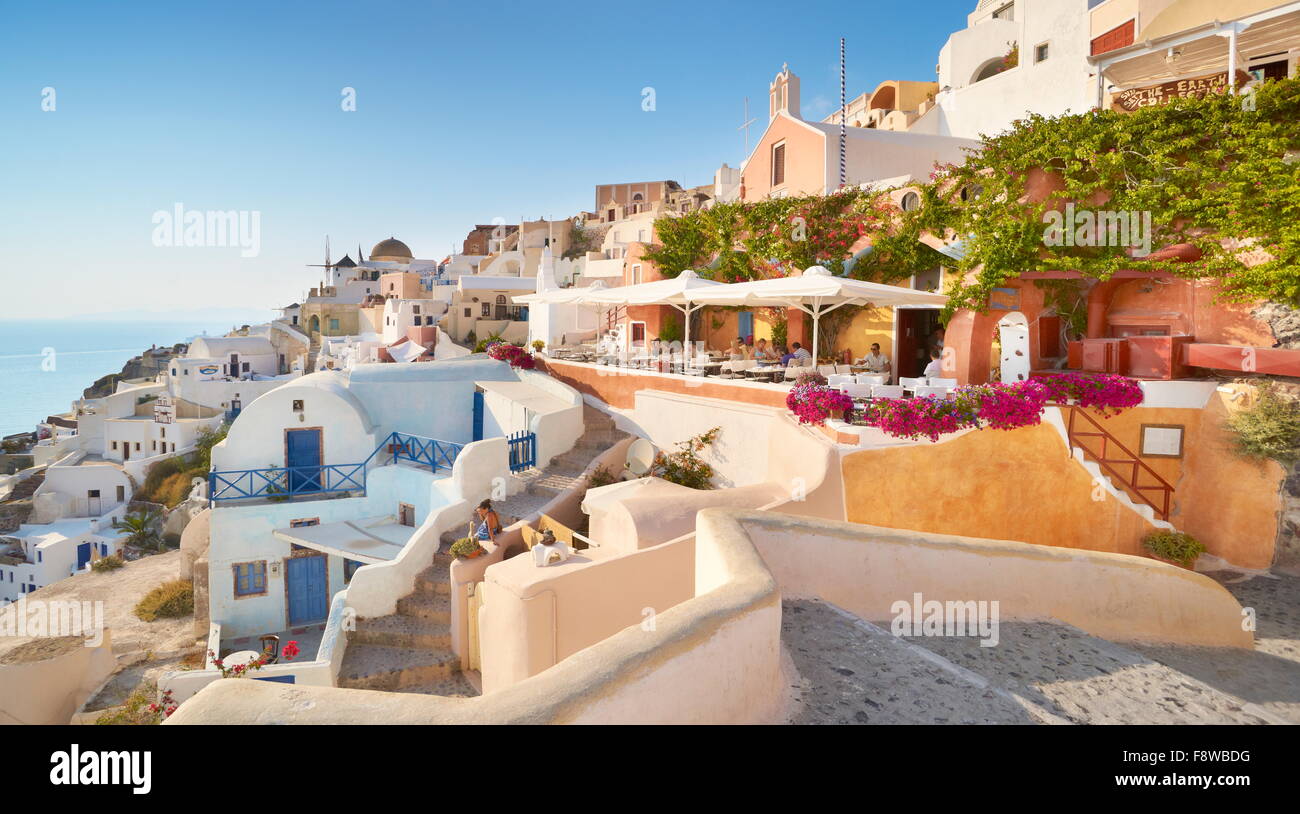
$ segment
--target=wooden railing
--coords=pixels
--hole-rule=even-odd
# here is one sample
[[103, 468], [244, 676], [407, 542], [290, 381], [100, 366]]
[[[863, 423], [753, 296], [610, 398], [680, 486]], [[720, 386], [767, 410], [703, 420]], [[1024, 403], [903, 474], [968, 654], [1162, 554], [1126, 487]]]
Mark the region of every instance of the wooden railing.
[[[1061, 405], [1069, 414], [1068, 435], [1071, 446], [1077, 445], [1085, 454], [1096, 462], [1104, 472], [1119, 482], [1129, 494], [1152, 508], [1160, 520], [1167, 521], [1171, 510], [1174, 487], [1109, 432], [1084, 409], [1073, 405]], [[1082, 442], [1081, 438], [1101, 438], [1100, 450], [1095, 451]], [[1141, 472], [1149, 475], [1157, 483], [1144, 485], [1138, 482]], [[1159, 492], [1156, 501], [1147, 496], [1147, 492]], [[1083, 428], [1076, 430], [1076, 424]]]

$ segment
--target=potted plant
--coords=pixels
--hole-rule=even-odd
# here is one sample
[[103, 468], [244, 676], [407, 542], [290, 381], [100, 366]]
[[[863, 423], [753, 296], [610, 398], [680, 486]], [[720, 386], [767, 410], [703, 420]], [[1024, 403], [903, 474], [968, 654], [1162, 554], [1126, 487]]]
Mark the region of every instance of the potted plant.
[[1157, 559], [1191, 570], [1197, 558], [1206, 551], [1205, 546], [1191, 535], [1181, 531], [1159, 530], [1150, 533], [1143, 538], [1143, 546]]
[[545, 346], [545, 342], [539, 339], [535, 340], [531, 343], [534, 353], [541, 353]]
[[486, 552], [479, 544], [477, 540], [467, 536], [459, 539], [452, 544], [450, 548], [451, 555], [458, 558], [468, 559], [472, 559], [481, 555]]

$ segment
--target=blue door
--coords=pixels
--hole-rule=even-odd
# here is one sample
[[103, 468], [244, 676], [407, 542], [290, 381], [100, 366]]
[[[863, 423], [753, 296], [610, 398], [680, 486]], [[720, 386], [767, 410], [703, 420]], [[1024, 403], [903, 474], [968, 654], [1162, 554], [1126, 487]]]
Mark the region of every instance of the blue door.
[[473, 418], [472, 441], [478, 441], [483, 439], [484, 421], [484, 394], [480, 391], [476, 390], [473, 395], [473, 405], [472, 412]]
[[90, 560], [91, 554], [91, 543], [87, 542], [78, 545], [77, 550], [77, 570], [81, 571]]
[[286, 467], [289, 468], [288, 485], [291, 494], [320, 491], [322, 487], [321, 480], [321, 429], [298, 429], [286, 431]]
[[328, 600], [326, 564], [328, 559], [324, 556], [304, 556], [287, 559], [288, 614], [290, 626], [323, 621], [327, 617]]
[[748, 342], [754, 331], [754, 312], [744, 311], [738, 314], [738, 336], [744, 339]]

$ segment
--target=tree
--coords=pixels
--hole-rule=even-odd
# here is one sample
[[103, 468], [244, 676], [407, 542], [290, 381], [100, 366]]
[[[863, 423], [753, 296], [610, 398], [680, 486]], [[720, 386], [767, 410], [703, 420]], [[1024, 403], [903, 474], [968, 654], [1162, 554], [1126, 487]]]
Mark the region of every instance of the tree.
[[166, 551], [166, 544], [160, 533], [161, 517], [159, 512], [151, 510], [128, 513], [123, 519], [114, 521], [112, 529], [127, 534], [126, 544], [135, 548], [157, 552]]

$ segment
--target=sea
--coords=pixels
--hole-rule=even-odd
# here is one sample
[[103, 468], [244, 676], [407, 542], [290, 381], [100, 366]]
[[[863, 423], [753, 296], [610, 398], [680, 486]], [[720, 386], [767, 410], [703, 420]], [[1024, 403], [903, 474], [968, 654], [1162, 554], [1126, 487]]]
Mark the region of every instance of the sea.
[[120, 372], [126, 362], [152, 346], [170, 346], [178, 342], [187, 342], [202, 334], [223, 335], [232, 329], [231, 322], [209, 322], [101, 321], [76, 319], [10, 320], [0, 320], [0, 436], [34, 431], [37, 423], [50, 415], [67, 412], [75, 399], [81, 398], [84, 390], [105, 374]]

